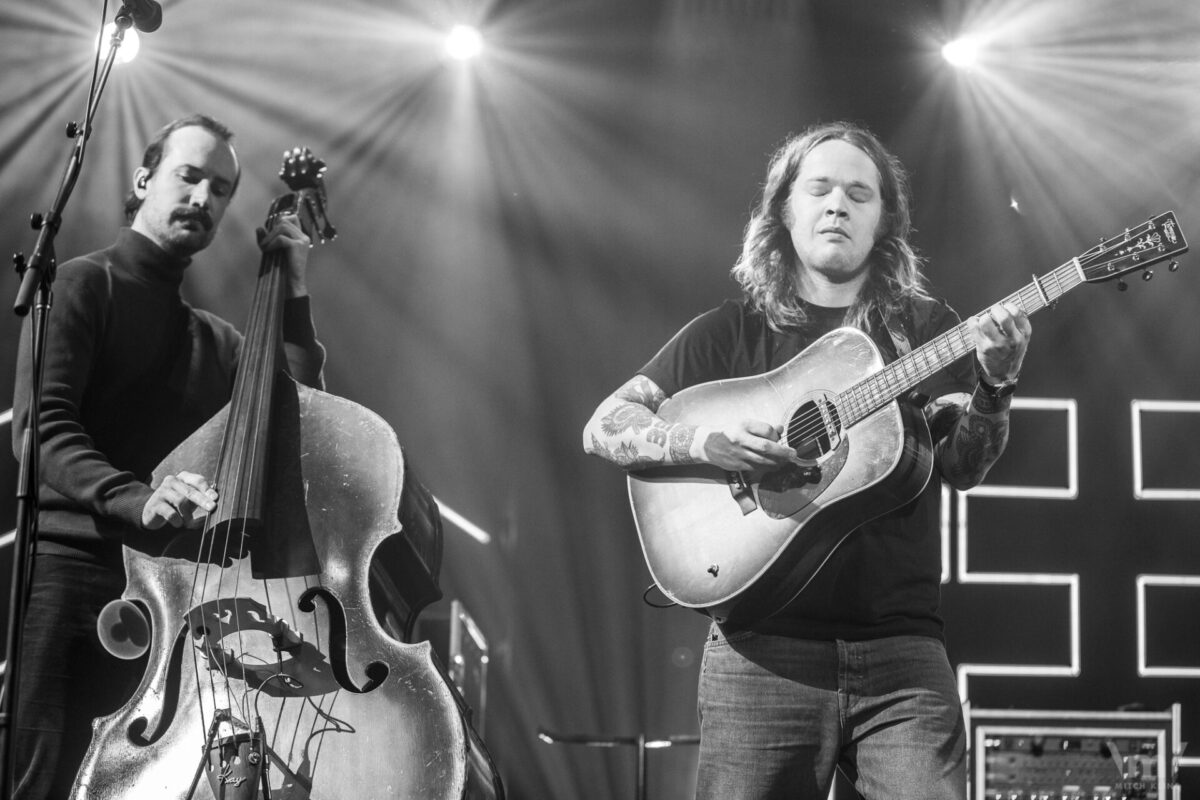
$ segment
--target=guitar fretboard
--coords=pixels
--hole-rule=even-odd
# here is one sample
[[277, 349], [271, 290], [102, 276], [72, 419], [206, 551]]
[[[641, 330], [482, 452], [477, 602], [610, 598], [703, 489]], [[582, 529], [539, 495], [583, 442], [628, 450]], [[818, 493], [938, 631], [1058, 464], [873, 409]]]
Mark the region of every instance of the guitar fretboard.
[[[885, 405], [907, 393], [925, 379], [972, 351], [977, 344], [968, 324], [964, 322], [887, 365], [880, 370], [839, 394], [834, 401], [843, 425], [850, 427]], [[1029, 315], [1056, 302], [1062, 295], [1086, 281], [1077, 258], [1030, 282], [1030, 284], [1000, 301], [1016, 306]]]

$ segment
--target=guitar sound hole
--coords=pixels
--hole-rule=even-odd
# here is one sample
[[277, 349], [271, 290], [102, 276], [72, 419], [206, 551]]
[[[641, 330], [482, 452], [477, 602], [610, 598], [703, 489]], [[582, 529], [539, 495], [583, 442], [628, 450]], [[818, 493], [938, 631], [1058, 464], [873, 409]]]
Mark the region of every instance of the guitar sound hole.
[[798, 456], [803, 459], [815, 461], [823, 457], [836, 448], [839, 440], [840, 420], [835, 406], [824, 398], [807, 401], [800, 405], [790, 419], [785, 437], [788, 445], [797, 451]]

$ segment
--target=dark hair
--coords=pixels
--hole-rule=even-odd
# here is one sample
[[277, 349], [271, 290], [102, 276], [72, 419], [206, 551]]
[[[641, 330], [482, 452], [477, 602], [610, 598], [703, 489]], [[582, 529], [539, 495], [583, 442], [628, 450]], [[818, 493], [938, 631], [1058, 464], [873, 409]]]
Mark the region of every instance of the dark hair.
[[[151, 176], [157, 168], [163, 157], [166, 141], [173, 132], [188, 127], [201, 127], [232, 147], [233, 134], [225, 125], [206, 115], [200, 114], [193, 114], [170, 122], [157, 133], [144, 152], [141, 167], [146, 169]], [[125, 200], [124, 207], [127, 222], [132, 222], [142, 204], [142, 199], [136, 196], [135, 191], [131, 189]], [[235, 191], [240, 178], [240, 169], [230, 192]]]
[[765, 313], [772, 328], [803, 325], [807, 319], [795, 287], [796, 254], [787, 224], [789, 196], [804, 159], [816, 146], [830, 140], [842, 140], [862, 150], [874, 162], [880, 177], [882, 212], [876, 243], [869, 257], [873, 261], [870, 278], [848, 315], [847, 323], [864, 327], [872, 310], [895, 311], [901, 299], [927, 296], [918, 256], [907, 241], [911, 231], [910, 200], [906, 173], [896, 156], [889, 154], [874, 134], [855, 123], [837, 122], [812, 126], [802, 133], [789, 136], [771, 157], [762, 194], [745, 229], [742, 252], [731, 272], [749, 299]]

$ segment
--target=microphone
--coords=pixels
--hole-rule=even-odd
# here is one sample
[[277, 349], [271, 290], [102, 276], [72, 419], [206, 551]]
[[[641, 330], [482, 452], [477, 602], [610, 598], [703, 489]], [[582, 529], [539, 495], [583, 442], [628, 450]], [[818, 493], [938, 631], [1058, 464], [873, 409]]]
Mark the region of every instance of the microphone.
[[162, 24], [162, 6], [153, 0], [123, 0], [122, 6], [117, 16], [128, 15], [132, 20], [134, 26], [139, 32], [146, 33], [155, 32]]

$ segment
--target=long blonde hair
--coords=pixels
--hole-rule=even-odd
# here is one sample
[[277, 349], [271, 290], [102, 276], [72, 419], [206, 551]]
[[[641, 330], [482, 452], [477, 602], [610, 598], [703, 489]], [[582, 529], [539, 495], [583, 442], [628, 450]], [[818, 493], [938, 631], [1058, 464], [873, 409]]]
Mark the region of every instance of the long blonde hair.
[[790, 193], [805, 157], [815, 146], [830, 140], [842, 140], [861, 149], [875, 164], [880, 175], [882, 211], [877, 241], [868, 257], [871, 263], [868, 280], [848, 313], [846, 323], [866, 329], [872, 312], [880, 312], [885, 318], [898, 311], [903, 300], [928, 296], [920, 259], [907, 240], [911, 231], [909, 187], [906, 172], [897, 158], [889, 153], [869, 130], [847, 121], [815, 125], [802, 133], [789, 136], [770, 159], [761, 197], [745, 229], [742, 252], [731, 272], [752, 304], [764, 312], [772, 329], [803, 326], [807, 321], [796, 283], [798, 260], [785, 219]]

